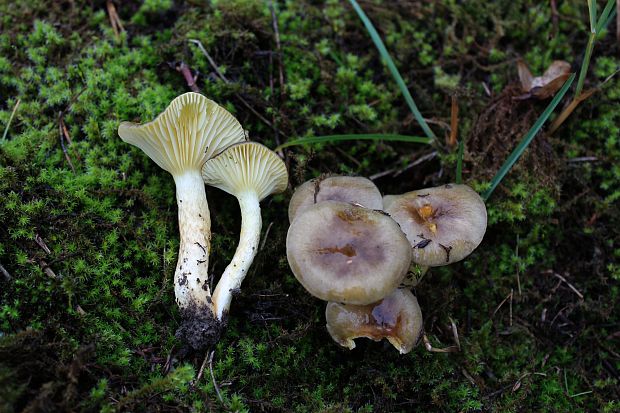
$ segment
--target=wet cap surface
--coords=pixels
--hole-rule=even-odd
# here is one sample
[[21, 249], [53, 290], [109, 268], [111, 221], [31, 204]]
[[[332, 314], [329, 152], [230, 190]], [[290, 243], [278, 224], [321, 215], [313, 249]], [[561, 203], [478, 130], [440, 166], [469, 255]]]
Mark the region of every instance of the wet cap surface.
[[439, 187], [424, 189], [407, 193], [399, 196], [391, 196], [388, 205], [385, 209], [400, 225], [411, 244], [413, 251], [413, 262], [425, 266], [437, 266], [446, 265], [461, 260], [471, 253], [482, 241], [487, 225], [487, 217], [485, 204], [477, 193], [466, 185], [447, 184]]
[[313, 205], [317, 203], [330, 200], [335, 201], [354, 203], [370, 209], [382, 210], [382, 198], [380, 192], [373, 182], [366, 178], [361, 177], [341, 176], [332, 176], [324, 179], [314, 179], [306, 182], [297, 188], [289, 204], [289, 222], [293, 222], [294, 218]]
[[411, 259], [411, 248], [406, 238], [395, 221], [388, 216], [380, 212], [337, 201], [326, 201], [313, 206], [296, 218], [289, 229], [287, 240], [287, 257], [292, 271], [303, 286], [313, 295], [323, 300], [354, 304], [367, 304], [378, 301], [396, 288], [406, 275]]

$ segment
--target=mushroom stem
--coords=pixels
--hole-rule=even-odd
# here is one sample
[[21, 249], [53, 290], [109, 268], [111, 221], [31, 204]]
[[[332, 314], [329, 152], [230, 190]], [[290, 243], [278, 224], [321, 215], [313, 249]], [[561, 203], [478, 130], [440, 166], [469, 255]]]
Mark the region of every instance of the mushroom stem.
[[210, 246], [210, 218], [204, 183], [199, 170], [189, 170], [182, 174], [174, 176], [178, 208], [180, 239], [180, 246], [177, 265], [174, 277], [175, 294], [177, 303], [181, 309], [186, 309], [195, 304], [200, 310], [205, 307], [212, 309], [208, 272], [208, 262]]
[[239, 288], [249, 269], [257, 252], [260, 238], [260, 234], [262, 222], [258, 195], [254, 190], [240, 192], [237, 197], [240, 206], [242, 222], [241, 226], [239, 243], [232, 259], [223, 274], [214, 291], [213, 298], [215, 314], [218, 319], [222, 320], [224, 314], [228, 312], [233, 294]]

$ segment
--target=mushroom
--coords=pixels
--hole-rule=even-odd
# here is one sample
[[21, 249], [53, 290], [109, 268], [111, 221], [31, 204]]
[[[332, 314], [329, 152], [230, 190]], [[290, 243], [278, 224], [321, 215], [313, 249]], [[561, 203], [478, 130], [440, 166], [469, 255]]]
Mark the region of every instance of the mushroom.
[[416, 297], [407, 289], [398, 289], [376, 303], [367, 305], [349, 305], [332, 302], [327, 304], [326, 313], [327, 329], [331, 336], [338, 344], [351, 350], [356, 347], [354, 339], [364, 337], [377, 341], [386, 338], [402, 355], [410, 352], [418, 341], [422, 333], [423, 325], [421, 310]]
[[167, 108], [153, 121], [143, 124], [121, 122], [117, 132], [123, 140], [142, 149], [158, 166], [172, 174], [176, 186], [180, 239], [179, 255], [174, 277], [176, 301], [180, 308], [188, 329], [181, 328], [179, 335], [184, 336], [183, 331], [199, 328], [207, 334], [211, 329], [205, 324], [212, 309], [210, 290], [208, 282], [208, 259], [210, 247], [210, 218], [204, 183], [201, 176], [201, 168], [205, 161], [231, 144], [245, 140], [245, 133], [238, 121], [227, 111], [214, 102], [199, 94], [190, 92], [175, 98]]
[[288, 183], [288, 173], [284, 163], [277, 154], [261, 144], [253, 142], [246, 142], [233, 145], [205, 163], [202, 169], [202, 177], [207, 184], [223, 190], [235, 196], [238, 200], [240, 207], [242, 220], [239, 243], [235, 253], [230, 263], [225, 270], [213, 293], [214, 313], [220, 321], [228, 311], [232, 298], [232, 293], [239, 288], [257, 252], [261, 228], [261, 214], [259, 202], [269, 195], [284, 191]]
[[468, 186], [457, 184], [449, 184], [443, 186], [415, 191], [397, 196], [386, 196], [384, 200], [384, 209], [395, 220], [399, 223], [411, 244], [414, 262], [423, 266], [440, 266], [450, 264], [461, 260], [471, 253], [481, 242], [486, 231], [487, 217], [485, 204], [478, 194]]
[[378, 301], [393, 291], [404, 278], [411, 262], [411, 247], [397, 223], [381, 211], [372, 210], [348, 203], [335, 201], [325, 201], [309, 207], [306, 211], [295, 218], [289, 229], [286, 242], [288, 262], [296, 278], [311, 294], [323, 300], [349, 304], [364, 305]]
[[366, 178], [361, 177], [343, 176], [332, 176], [323, 179], [319, 178], [308, 181], [298, 187], [293, 195], [289, 204], [289, 222], [293, 222], [294, 218], [314, 204], [328, 200], [355, 203], [370, 209], [382, 210], [382, 200], [380, 192], [373, 182]]

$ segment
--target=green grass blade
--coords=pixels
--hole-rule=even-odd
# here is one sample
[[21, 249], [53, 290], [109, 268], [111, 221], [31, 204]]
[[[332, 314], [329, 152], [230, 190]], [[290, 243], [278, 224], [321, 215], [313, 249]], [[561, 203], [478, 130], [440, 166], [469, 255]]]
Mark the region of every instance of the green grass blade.
[[596, 25], [596, 33], [599, 34], [603, 30], [604, 30], [609, 22], [609, 18], [615, 10], [616, 0], [609, 0], [606, 5], [598, 19]]
[[575, 74], [572, 74], [567, 80], [548, 106], [525, 136], [524, 138], [509, 156], [505, 162], [491, 181], [489, 189], [483, 193], [482, 197], [486, 202], [490, 196], [505, 176], [520, 157], [544, 124], [566, 93], [571, 85], [575, 78]]
[[426, 136], [434, 140], [436, 137], [421, 114], [394, 62], [374, 26], [356, 0], [349, 0], [351, 4], [359, 16], [366, 28], [370, 36], [396, 82], [408, 105], [416, 120], [423, 130]]
[[282, 144], [275, 148], [274, 151], [278, 151], [284, 148], [292, 146], [317, 143], [328, 143], [344, 141], [366, 140], [385, 141], [396, 141], [412, 143], [417, 143], [430, 144], [433, 140], [428, 138], [404, 135], [392, 134], [344, 134], [342, 135], [330, 135], [309, 137], [292, 140]]
[[463, 161], [464, 145], [464, 139], [459, 140], [457, 157], [456, 176], [456, 183], [461, 185], [462, 181], [462, 165]]
[[590, 21], [591, 33], [595, 33], [596, 28], [597, 14], [596, 6], [597, 6], [596, 0], [587, 0]]

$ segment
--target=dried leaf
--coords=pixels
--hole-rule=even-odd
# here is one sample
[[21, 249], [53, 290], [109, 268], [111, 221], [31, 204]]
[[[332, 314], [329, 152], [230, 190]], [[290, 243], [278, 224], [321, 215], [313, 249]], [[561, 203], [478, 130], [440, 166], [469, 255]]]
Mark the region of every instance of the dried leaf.
[[542, 76], [533, 77], [528, 67], [523, 61], [519, 61], [517, 65], [520, 81], [523, 91], [530, 95], [524, 97], [534, 97], [538, 99], [546, 99], [554, 95], [563, 85], [570, 75], [571, 66], [567, 61], [556, 60], [549, 66]]

